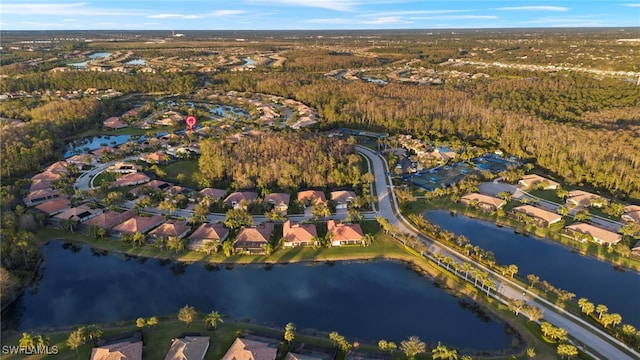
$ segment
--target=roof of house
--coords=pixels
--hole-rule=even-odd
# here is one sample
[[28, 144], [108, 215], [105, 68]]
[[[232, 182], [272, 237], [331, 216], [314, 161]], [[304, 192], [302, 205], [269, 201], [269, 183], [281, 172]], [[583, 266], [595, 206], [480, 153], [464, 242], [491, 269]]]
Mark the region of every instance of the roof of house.
[[151, 231], [149, 234], [154, 236], [161, 237], [180, 237], [184, 234], [190, 230], [190, 227], [186, 225], [186, 222], [182, 221], [169, 221], [162, 224], [158, 227]]
[[280, 206], [284, 205], [288, 206], [290, 201], [290, 195], [287, 193], [269, 193], [271, 194], [266, 194], [264, 198], [264, 203], [267, 203], [272, 204], [276, 206]]
[[53, 197], [59, 195], [59, 191], [56, 189], [45, 189], [41, 190], [37, 190], [32, 192], [24, 198], [22, 199], [25, 203], [30, 201], [34, 199], [36, 199], [48, 197]]
[[583, 223], [578, 222], [568, 226], [565, 228], [584, 234], [590, 234], [593, 238], [609, 244], [614, 244], [620, 241], [622, 237], [620, 234], [597, 227], [589, 224]]
[[157, 151], [157, 152], [143, 154], [139, 157], [144, 161], [151, 162], [160, 162], [168, 158], [168, 155], [161, 151]]
[[544, 220], [545, 221], [550, 224], [561, 220], [562, 216], [556, 213], [541, 209], [531, 205], [524, 205], [513, 208], [513, 211], [521, 212], [527, 215]]
[[173, 184], [171, 183], [159, 180], [152, 180], [147, 183], [141, 186], [131, 189], [129, 192], [136, 195], [140, 193], [144, 186], [148, 186], [149, 187], [154, 191], [167, 189], [173, 186]]
[[288, 242], [310, 242], [312, 238], [317, 237], [317, 232], [315, 224], [295, 224], [288, 220], [283, 225], [283, 238]]
[[331, 192], [331, 200], [335, 201], [337, 203], [346, 203], [352, 201], [356, 197], [355, 192], [351, 191], [341, 190], [337, 191], [335, 191]]
[[638, 205], [629, 205], [624, 207], [624, 212], [627, 213], [635, 212], [640, 211], [640, 206]]
[[32, 181], [47, 181], [51, 182], [52, 181], [59, 180], [62, 176], [58, 173], [53, 172], [49, 171], [44, 171], [42, 172], [37, 174], [32, 177], [31, 178]]
[[32, 182], [29, 189], [30, 192], [34, 192], [40, 190], [51, 189], [53, 186], [52, 182], [48, 180], [32, 180]]
[[237, 338], [228, 350], [222, 359], [223, 360], [273, 360], [276, 358], [277, 348], [271, 346], [267, 343], [252, 340]]
[[142, 355], [143, 345], [142, 341], [132, 342], [126, 341], [124, 342], [116, 343], [93, 348], [90, 360], [142, 360]]
[[284, 360], [322, 360], [322, 358], [318, 357], [311, 356], [307, 355], [298, 354], [296, 353], [291, 352], [287, 353]]
[[134, 173], [129, 173], [114, 181], [109, 185], [112, 187], [119, 187], [137, 184], [150, 181], [150, 178], [146, 174], [139, 172]]
[[69, 208], [70, 204], [69, 199], [65, 198], [57, 198], [45, 202], [41, 204], [36, 206], [37, 209], [46, 213], [49, 214], [55, 213], [65, 209]]
[[239, 231], [234, 241], [234, 245], [238, 244], [240, 247], [242, 243], [249, 243], [253, 242], [266, 243], [268, 242], [272, 233], [274, 229], [274, 223], [262, 223], [262, 224], [250, 227], [242, 227]]
[[332, 240], [336, 241], [340, 241], [359, 240], [364, 236], [364, 234], [359, 224], [338, 223], [334, 220], [329, 220], [327, 223], [327, 227], [328, 231], [332, 234]]
[[110, 229], [119, 224], [131, 218], [136, 215], [136, 211], [132, 209], [121, 213], [114, 211], [108, 210], [88, 220], [83, 224], [88, 225], [94, 225], [106, 229]]
[[164, 221], [164, 217], [159, 215], [153, 215], [155, 216], [148, 217], [136, 216], [129, 219], [114, 227], [113, 226], [113, 230], [121, 232], [132, 233], [139, 232], [144, 233]]
[[588, 205], [591, 199], [604, 199], [602, 196], [580, 190], [573, 190], [568, 193], [568, 197], [567, 201], [569, 201], [576, 204]]
[[205, 188], [199, 191], [199, 193], [203, 196], [208, 196], [213, 201], [215, 201], [225, 196], [227, 192], [228, 191], [221, 189], [209, 188]]
[[60, 219], [69, 219], [80, 220], [98, 212], [102, 212], [102, 209], [92, 209], [86, 205], [79, 205], [81, 206], [71, 208], [64, 211], [54, 216], [55, 218]]
[[534, 184], [538, 183], [545, 182], [550, 186], [552, 187], [556, 187], [560, 185], [560, 184], [547, 178], [541, 176], [536, 174], [528, 174], [524, 176], [523, 177], [519, 182], [528, 187]]
[[242, 201], [253, 201], [257, 199], [258, 198], [258, 194], [257, 192], [247, 191], [243, 191], [241, 192], [234, 192], [229, 195], [225, 198], [223, 202], [226, 204], [230, 204], [234, 202], [236, 203], [240, 203]]
[[470, 193], [461, 197], [461, 201], [466, 202], [470, 202], [474, 200], [478, 201], [480, 203], [488, 204], [498, 208], [502, 206], [506, 203], [504, 200], [490, 196], [482, 194], [476, 193]]
[[174, 339], [170, 348], [164, 360], [199, 360], [203, 359], [209, 346], [210, 337], [194, 336], [184, 336], [186, 337]]
[[126, 127], [130, 126], [126, 123], [122, 121], [117, 117], [111, 117], [103, 121], [103, 126], [116, 129]]
[[306, 191], [302, 191], [298, 192], [298, 201], [303, 202], [311, 201], [314, 200], [318, 203], [325, 203], [326, 199], [325, 195], [323, 191], [313, 190], [304, 190]]
[[49, 166], [43, 171], [47, 172], [51, 172], [57, 174], [66, 174], [68, 171], [68, 163], [65, 161], [57, 161]]
[[221, 224], [217, 223], [204, 223], [197, 228], [189, 237], [190, 240], [208, 239], [215, 240], [224, 240], [228, 235], [230, 231]]
[[91, 154], [79, 154], [70, 157], [66, 159], [67, 163], [82, 164], [89, 162], [89, 163], [95, 160], [95, 156]]
[[188, 194], [195, 192], [195, 190], [190, 188], [177, 185], [171, 187], [165, 191], [168, 195]]
[[106, 152], [112, 153], [116, 152], [116, 149], [113, 148], [108, 146], [104, 146], [100, 148], [92, 151], [91, 153], [95, 155], [101, 156]]

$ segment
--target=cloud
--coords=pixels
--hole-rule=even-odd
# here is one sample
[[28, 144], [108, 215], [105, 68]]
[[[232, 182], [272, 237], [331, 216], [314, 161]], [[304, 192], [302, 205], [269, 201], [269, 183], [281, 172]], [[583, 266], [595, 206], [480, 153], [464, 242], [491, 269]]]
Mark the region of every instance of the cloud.
[[472, 10], [416, 10], [412, 11], [411, 10], [407, 11], [394, 11], [373, 13], [365, 14], [361, 16], [383, 17], [392, 16], [415, 15], [443, 14], [454, 13], [468, 12]]
[[246, 11], [244, 10], [217, 10], [208, 14], [208, 16], [219, 17], [229, 16], [240, 15], [246, 13]]
[[21, 23], [25, 25], [41, 27], [45, 27], [62, 26], [62, 24], [58, 23], [48, 23], [32, 21], [22, 21]]
[[269, 5], [294, 6], [297, 7], [315, 7], [344, 12], [350, 12], [355, 11], [355, 7], [359, 1], [339, 0], [247, 0], [248, 3], [255, 3]]
[[124, 11], [118, 11], [114, 10], [88, 7], [86, 2], [79, 2], [77, 3], [25, 3], [3, 4], [1, 8], [3, 14], [22, 15], [51, 15], [66, 16], [89, 15], [123, 16], [130, 15], [140, 15], [139, 11], [130, 10]]
[[78, 19], [68, 18], [66, 19], [65, 19], [62, 21], [69, 22], [76, 22], [77, 20]]
[[304, 21], [308, 23], [321, 24], [328, 24], [361, 25], [374, 25], [397, 24], [408, 24], [413, 22], [403, 20], [399, 17], [381, 17], [368, 20], [357, 19], [343, 18], [323, 18], [311, 19]]
[[410, 17], [411, 20], [463, 20], [482, 19], [493, 20], [501, 18], [494, 15], [444, 15], [442, 16], [434, 16], [414, 17]]
[[506, 7], [498, 8], [495, 10], [510, 11], [559, 11], [564, 12], [569, 10], [570, 9], [566, 7], [554, 6], [516, 6], [514, 7]]
[[629, 3], [625, 4], [621, 4], [624, 6], [629, 7], [640, 7], [640, 3]]
[[203, 17], [198, 15], [193, 15], [173, 14], [157, 14], [155, 15], [150, 15], [146, 16], [147, 18], [160, 19], [198, 19]]
[[613, 26], [613, 25], [593, 16], [548, 16], [522, 22], [528, 24], [547, 27], [596, 27]]

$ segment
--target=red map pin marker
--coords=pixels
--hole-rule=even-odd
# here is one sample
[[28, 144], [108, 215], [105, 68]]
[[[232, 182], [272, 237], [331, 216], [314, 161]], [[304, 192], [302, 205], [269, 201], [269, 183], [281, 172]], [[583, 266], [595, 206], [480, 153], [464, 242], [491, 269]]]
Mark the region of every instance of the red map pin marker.
[[185, 121], [191, 132], [193, 128], [196, 125], [197, 121], [196, 117], [192, 115], [190, 115], [186, 117]]

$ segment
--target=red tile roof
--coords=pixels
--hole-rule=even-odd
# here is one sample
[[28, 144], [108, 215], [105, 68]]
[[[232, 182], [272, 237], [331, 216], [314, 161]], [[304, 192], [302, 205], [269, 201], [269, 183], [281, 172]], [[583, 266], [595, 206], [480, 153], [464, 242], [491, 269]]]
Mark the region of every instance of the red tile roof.
[[298, 201], [305, 203], [309, 203], [315, 200], [317, 204], [318, 203], [326, 203], [326, 199], [325, 195], [323, 191], [313, 190], [304, 190], [306, 191], [302, 191], [298, 192]]
[[150, 235], [158, 237], [183, 237], [191, 228], [185, 224], [187, 223], [183, 221], [170, 221], [165, 223], [164, 223], [149, 233]]
[[307, 243], [311, 242], [314, 237], [317, 237], [317, 232], [315, 224], [293, 224], [290, 220], [283, 223], [283, 237], [286, 242], [297, 243]]
[[109, 210], [102, 213], [88, 220], [83, 224], [87, 225], [93, 225], [109, 230], [118, 224], [122, 223], [136, 215], [136, 211], [132, 209], [121, 213], [114, 211]]
[[199, 193], [203, 196], [208, 196], [213, 201], [215, 201], [225, 196], [227, 192], [226, 190], [210, 188], [206, 188], [199, 191]]
[[146, 174], [139, 172], [134, 173], [130, 173], [125, 175], [114, 181], [109, 185], [112, 187], [120, 187], [125, 186], [134, 185], [150, 181], [150, 178]]
[[160, 224], [164, 221], [164, 217], [159, 215], [153, 215], [155, 216], [148, 217], [136, 216], [125, 221], [118, 225], [113, 228], [114, 231], [129, 233], [134, 233], [136, 232], [145, 233], [154, 227]]
[[122, 342], [93, 348], [90, 360], [142, 360], [142, 355], [143, 345], [142, 341], [134, 342], [125, 341], [127, 342]]
[[234, 241], [234, 247], [241, 247], [254, 248], [261, 246], [257, 244], [266, 244], [269, 240], [272, 233], [274, 229], [274, 224], [270, 223], [263, 223], [257, 226], [249, 227], [242, 227], [239, 231]]
[[354, 224], [338, 223], [334, 220], [328, 220], [327, 225], [328, 230], [332, 235], [332, 241], [347, 241], [360, 240], [364, 235], [362, 230], [359, 224]]
[[38, 208], [37, 209], [46, 213], [50, 215], [55, 214], [70, 207], [70, 203], [69, 199], [65, 198], [59, 198], [47, 201], [35, 207]]
[[218, 240], [222, 241], [227, 238], [230, 231], [221, 224], [217, 223], [204, 223], [197, 228], [189, 238], [191, 240], [197, 240], [201, 239], [210, 240]]
[[269, 345], [269, 344], [257, 341], [245, 339], [237, 338], [228, 350], [222, 359], [223, 360], [273, 360], [276, 358], [277, 348]]

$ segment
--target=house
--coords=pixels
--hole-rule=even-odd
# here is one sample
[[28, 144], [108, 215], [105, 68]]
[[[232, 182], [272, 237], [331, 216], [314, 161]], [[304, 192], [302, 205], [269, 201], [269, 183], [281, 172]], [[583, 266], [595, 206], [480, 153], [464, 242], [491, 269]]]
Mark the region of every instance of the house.
[[52, 189], [54, 184], [50, 181], [44, 180], [32, 180], [31, 183], [29, 190], [30, 192], [34, 192], [39, 190], [43, 190]]
[[501, 199], [477, 193], [470, 193], [461, 197], [460, 201], [464, 204], [468, 206], [475, 204], [481, 209], [485, 211], [492, 211], [502, 207], [507, 203]]
[[157, 191], [164, 191], [172, 187], [173, 185], [171, 183], [159, 180], [152, 180], [149, 182], [143, 185], [132, 189], [128, 192], [134, 195], [139, 195], [146, 188], [148, 189], [146, 190]]
[[96, 347], [92, 348], [91, 360], [142, 360], [143, 342], [132, 339], [122, 341]]
[[86, 165], [95, 165], [97, 162], [96, 156], [95, 156], [91, 154], [78, 154], [66, 159], [67, 164], [72, 164], [81, 169]]
[[327, 202], [325, 195], [323, 191], [313, 190], [306, 190], [298, 192], [298, 201], [304, 205], [305, 207], [309, 205], [316, 204], [323, 204]]
[[116, 162], [116, 163], [112, 165], [107, 168], [107, 171], [125, 174], [130, 173], [134, 173], [138, 170], [136, 165], [132, 163], [128, 162]]
[[24, 202], [26, 206], [32, 206], [44, 202], [48, 200], [54, 199], [59, 197], [59, 191], [55, 189], [45, 189], [41, 190], [37, 190], [32, 192], [23, 199], [23, 203]]
[[47, 182], [53, 182], [61, 179], [62, 175], [59, 173], [48, 171], [44, 171], [42, 172], [37, 174], [32, 177], [31, 176], [31, 181], [34, 182], [42, 181]]
[[562, 216], [556, 213], [541, 209], [534, 206], [528, 205], [522, 205], [524, 206], [519, 206], [512, 209], [513, 214], [520, 213], [525, 214], [531, 217], [538, 226], [543, 227], [547, 227], [562, 220]]
[[307, 355], [306, 355], [290, 352], [285, 355], [285, 356], [284, 360], [321, 360], [324, 358]]
[[236, 209], [240, 208], [245, 209], [247, 208], [247, 203], [254, 201], [258, 198], [258, 193], [254, 192], [246, 191], [240, 192], [234, 192], [229, 195], [225, 198], [223, 202], [225, 206], [230, 207]]
[[173, 196], [181, 194], [187, 196], [188, 198], [191, 194], [195, 193], [195, 190], [187, 187], [184, 187], [176, 185], [171, 187], [165, 191], [166, 195], [169, 196]]
[[70, 203], [69, 199], [65, 198], [58, 198], [49, 200], [36, 206], [35, 208], [41, 211], [49, 216], [53, 216], [66, 210], [70, 208]]
[[577, 207], [587, 207], [591, 206], [598, 207], [602, 207], [608, 203], [608, 199], [605, 198], [598, 195], [587, 192], [580, 190], [573, 190], [568, 193], [568, 197], [566, 201], [566, 206]]
[[263, 223], [259, 225], [250, 227], [241, 227], [233, 243], [233, 247], [237, 251], [250, 254], [265, 254], [264, 246], [269, 243], [269, 241], [274, 229], [274, 223]]
[[111, 147], [107, 146], [104, 146], [92, 151], [91, 153], [101, 158], [102, 158], [108, 154], [113, 154], [117, 152], [117, 150]]
[[165, 238], [174, 237], [181, 238], [185, 236], [189, 232], [191, 228], [183, 221], [167, 221], [156, 228], [149, 233], [150, 236], [155, 239], [160, 238]]
[[140, 156], [140, 160], [150, 164], [160, 164], [165, 162], [169, 159], [169, 155], [168, 155], [161, 151], [156, 152], [143, 154]]
[[627, 222], [640, 222], [640, 206], [636, 205], [629, 205], [624, 208], [624, 212], [621, 217], [621, 219]]
[[143, 107], [138, 107], [129, 110], [122, 115], [121, 117], [124, 119], [125, 119], [136, 116], [139, 112], [143, 110]]
[[335, 202], [336, 206], [336, 209], [346, 209], [349, 203], [353, 202], [356, 196], [353, 191], [339, 190], [341, 191], [335, 191], [331, 192], [331, 200]]
[[227, 191], [226, 190], [210, 188], [205, 188], [201, 190], [200, 189], [199, 194], [203, 197], [209, 197], [211, 201], [217, 201], [217, 200], [222, 198], [226, 195]]
[[204, 250], [205, 243], [217, 241], [222, 242], [227, 238], [229, 234], [229, 230], [221, 224], [217, 223], [204, 223], [197, 228], [188, 239], [189, 239], [188, 249], [198, 251]]
[[159, 215], [155, 215], [149, 217], [135, 216], [119, 224], [112, 228], [116, 235], [120, 235], [124, 233], [146, 233], [155, 227], [163, 223], [164, 221], [164, 217]]
[[313, 224], [295, 224], [288, 220], [283, 225], [283, 238], [284, 240], [283, 245], [286, 247], [307, 246], [311, 246], [315, 245], [317, 234], [316, 226]]
[[209, 337], [197, 336], [185, 336], [183, 337], [174, 339], [170, 348], [164, 360], [203, 360], [209, 347]]
[[116, 211], [108, 210], [101, 213], [96, 216], [91, 218], [84, 222], [85, 225], [90, 226], [96, 226], [107, 230], [111, 230], [115, 226], [135, 216], [137, 212], [132, 209], [121, 213]]
[[66, 175], [68, 172], [68, 163], [65, 161], [58, 161], [45, 168], [44, 172], [47, 172], [60, 175]]
[[237, 338], [228, 350], [222, 359], [223, 360], [275, 360], [277, 352], [277, 347], [264, 342], [257, 341], [239, 338]]
[[527, 189], [530, 189], [534, 187], [540, 186], [544, 190], [554, 190], [559, 188], [560, 184], [556, 182], [536, 174], [527, 174], [517, 183]]
[[290, 195], [286, 193], [271, 193], [264, 196], [264, 203], [272, 206], [274, 210], [275, 210], [281, 214], [286, 214], [287, 212], [290, 200]]
[[103, 125], [105, 128], [112, 129], [117, 129], [124, 128], [129, 126], [128, 124], [122, 121], [117, 117], [110, 117], [103, 121]]
[[637, 257], [640, 257], [640, 240], [635, 243], [635, 244], [631, 249], [631, 254]]
[[150, 181], [151, 180], [146, 174], [139, 172], [134, 173], [129, 173], [114, 181], [109, 186], [113, 188], [117, 187], [130, 186], [142, 184]]
[[609, 246], [617, 244], [618, 242], [622, 240], [622, 235], [585, 223], [575, 223], [564, 228], [563, 233], [581, 242], [585, 242], [589, 236], [593, 239], [593, 241], [601, 245], [605, 245]]
[[338, 223], [334, 220], [329, 220], [327, 223], [327, 228], [329, 233], [331, 233], [331, 241], [332, 246], [352, 245], [361, 243], [362, 239], [364, 235], [362, 230], [359, 224]]
[[84, 222], [98, 215], [104, 211], [101, 209], [92, 209], [85, 205], [80, 206], [71, 208], [57, 214], [53, 217], [60, 220], [72, 219], [72, 220], [80, 222]]

